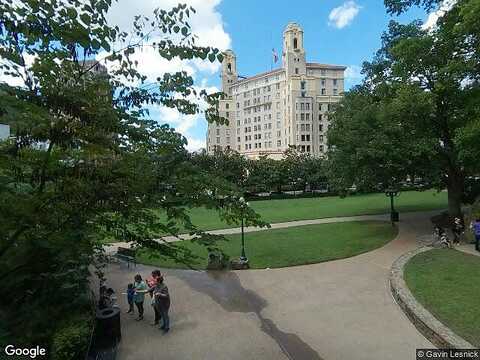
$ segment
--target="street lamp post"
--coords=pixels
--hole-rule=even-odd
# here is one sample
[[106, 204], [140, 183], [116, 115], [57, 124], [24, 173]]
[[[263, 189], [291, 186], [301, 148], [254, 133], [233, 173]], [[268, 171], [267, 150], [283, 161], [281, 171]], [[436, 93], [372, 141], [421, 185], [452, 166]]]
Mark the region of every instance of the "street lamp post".
[[398, 197], [399, 195], [399, 191], [391, 188], [390, 188], [385, 191], [385, 195], [388, 197], [390, 197], [391, 213], [391, 220], [392, 224], [399, 221], [399, 214], [394, 208], [394, 197]]
[[239, 199], [242, 204], [241, 217], [241, 253], [240, 260], [243, 264], [247, 264], [248, 263], [248, 259], [245, 252], [245, 247], [244, 228], [244, 207], [249, 205], [245, 201], [243, 197]]

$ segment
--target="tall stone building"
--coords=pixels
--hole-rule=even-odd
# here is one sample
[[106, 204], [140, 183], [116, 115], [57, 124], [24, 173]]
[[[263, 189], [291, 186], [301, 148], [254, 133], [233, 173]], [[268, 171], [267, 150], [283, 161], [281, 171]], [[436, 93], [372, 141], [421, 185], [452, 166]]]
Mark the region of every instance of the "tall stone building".
[[332, 105], [341, 99], [344, 89], [344, 72], [347, 67], [307, 62], [304, 46], [304, 36], [302, 28], [297, 23], [290, 23], [286, 28], [283, 35], [282, 67], [271, 71], [243, 79], [238, 75], [236, 57], [233, 51], [227, 49], [222, 66], [222, 90], [229, 96], [220, 102], [220, 115], [230, 120], [228, 125], [209, 124], [206, 143], [208, 153], [213, 153], [215, 148], [235, 150], [250, 158], [257, 158], [263, 154], [278, 160], [291, 145], [301, 151], [317, 156], [323, 156], [327, 150], [326, 133], [329, 124], [327, 114]]

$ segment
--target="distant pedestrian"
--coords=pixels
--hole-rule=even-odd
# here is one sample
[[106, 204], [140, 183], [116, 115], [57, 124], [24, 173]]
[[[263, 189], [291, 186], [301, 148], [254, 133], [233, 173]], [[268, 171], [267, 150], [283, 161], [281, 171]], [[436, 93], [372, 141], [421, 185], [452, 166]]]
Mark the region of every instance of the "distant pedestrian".
[[134, 302], [135, 292], [134, 285], [133, 283], [129, 283], [127, 287], [127, 299], [129, 306], [129, 310], [126, 312], [134, 314]]
[[480, 251], [480, 217], [477, 217], [475, 221], [472, 222], [472, 227], [475, 237], [475, 249], [478, 251]]
[[463, 222], [460, 218], [456, 217], [454, 220], [454, 222], [452, 230], [454, 237], [453, 243], [456, 245], [460, 244], [460, 239], [462, 235], [464, 232], [464, 226]]
[[170, 321], [168, 312], [170, 307], [170, 296], [168, 288], [165, 284], [163, 276], [160, 276], [157, 280], [157, 285], [156, 285], [153, 293], [155, 300], [155, 305], [154, 305], [157, 309], [161, 316], [162, 321], [162, 325], [160, 328], [166, 333], [170, 330]]
[[138, 318], [135, 320], [139, 321], [143, 320], [144, 316], [144, 303], [145, 293], [148, 291], [146, 283], [143, 281], [141, 275], [137, 274], [134, 278], [135, 281], [134, 284], [135, 293], [134, 297], [134, 301], [139, 313]]

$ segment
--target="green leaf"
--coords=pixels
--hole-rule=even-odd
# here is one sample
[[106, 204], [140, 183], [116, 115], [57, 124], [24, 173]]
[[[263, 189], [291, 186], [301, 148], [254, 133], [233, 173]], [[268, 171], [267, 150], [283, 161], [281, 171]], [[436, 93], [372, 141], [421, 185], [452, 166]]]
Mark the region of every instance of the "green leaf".
[[80, 15], [80, 18], [87, 26], [90, 25], [91, 21], [91, 19], [89, 15], [85, 13], [84, 13]]

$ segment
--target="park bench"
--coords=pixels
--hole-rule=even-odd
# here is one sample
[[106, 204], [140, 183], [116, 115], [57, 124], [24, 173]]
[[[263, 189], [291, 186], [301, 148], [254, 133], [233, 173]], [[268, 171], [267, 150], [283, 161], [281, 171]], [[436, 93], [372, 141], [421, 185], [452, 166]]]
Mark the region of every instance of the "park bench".
[[120, 260], [122, 260], [126, 262], [128, 267], [130, 266], [130, 263], [134, 264], [136, 268], [136, 250], [130, 248], [118, 247], [116, 254], [114, 256]]

